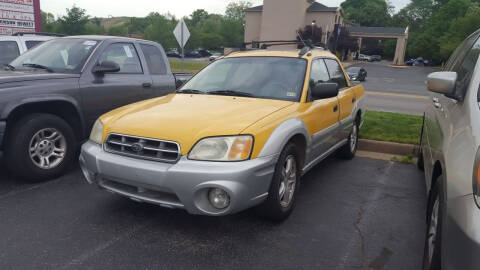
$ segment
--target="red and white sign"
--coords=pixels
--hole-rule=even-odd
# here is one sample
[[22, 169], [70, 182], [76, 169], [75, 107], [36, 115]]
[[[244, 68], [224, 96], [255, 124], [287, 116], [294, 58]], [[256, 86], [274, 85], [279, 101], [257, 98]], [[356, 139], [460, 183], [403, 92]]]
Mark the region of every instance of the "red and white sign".
[[39, 0], [0, 0], [0, 35], [10, 35], [14, 33], [21, 32], [41, 32], [41, 16], [40, 5]]

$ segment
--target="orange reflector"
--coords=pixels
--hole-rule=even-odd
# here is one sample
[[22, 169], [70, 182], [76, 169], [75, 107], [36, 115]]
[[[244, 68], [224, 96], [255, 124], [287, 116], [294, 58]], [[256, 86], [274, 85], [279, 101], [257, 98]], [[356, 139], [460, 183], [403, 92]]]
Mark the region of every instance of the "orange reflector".
[[245, 160], [249, 158], [251, 151], [253, 143], [253, 139], [250, 137], [244, 136], [246, 137], [240, 137], [235, 139], [230, 150], [229, 155], [229, 159], [232, 160]]

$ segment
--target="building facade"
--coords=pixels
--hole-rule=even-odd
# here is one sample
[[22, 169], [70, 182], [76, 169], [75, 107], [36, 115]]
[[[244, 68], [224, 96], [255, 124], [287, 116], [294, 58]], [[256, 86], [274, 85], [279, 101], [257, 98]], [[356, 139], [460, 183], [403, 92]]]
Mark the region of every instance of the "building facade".
[[253, 7], [246, 10], [245, 15], [245, 42], [257, 41], [280, 40], [295, 40], [297, 35], [296, 31], [301, 28], [313, 24], [322, 29], [322, 43], [327, 43], [328, 38], [328, 34], [332, 32], [336, 24], [344, 25], [344, 21], [343, 10], [339, 7], [328, 7], [312, 0], [264, 0], [264, 5]]

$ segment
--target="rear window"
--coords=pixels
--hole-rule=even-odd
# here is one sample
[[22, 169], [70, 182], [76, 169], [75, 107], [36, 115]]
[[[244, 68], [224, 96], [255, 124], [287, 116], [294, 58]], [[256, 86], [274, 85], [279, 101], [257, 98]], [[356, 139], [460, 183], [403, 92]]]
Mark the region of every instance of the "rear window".
[[28, 50], [34, 47], [39, 44], [43, 43], [43, 41], [35, 40], [36, 41], [32, 40], [28, 40], [30, 41], [25, 41], [25, 44]]
[[146, 60], [150, 73], [155, 75], [166, 74], [166, 68], [162, 53], [161, 52], [158, 48], [152, 45], [141, 44], [141, 48], [145, 56]]
[[14, 41], [0, 41], [0, 64], [3, 65], [8, 64], [11, 62], [20, 55], [20, 52], [17, 43]]

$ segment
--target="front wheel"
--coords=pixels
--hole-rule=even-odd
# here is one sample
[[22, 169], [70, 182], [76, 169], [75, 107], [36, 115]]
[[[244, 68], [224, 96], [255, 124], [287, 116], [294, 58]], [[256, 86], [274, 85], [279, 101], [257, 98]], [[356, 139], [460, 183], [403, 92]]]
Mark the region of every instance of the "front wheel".
[[296, 193], [298, 192], [300, 175], [299, 161], [296, 146], [290, 143], [284, 149], [280, 155], [276, 165], [274, 175], [270, 187], [268, 196], [266, 200], [258, 209], [262, 216], [274, 221], [283, 221], [289, 217], [295, 205]]
[[74, 134], [71, 127], [62, 119], [54, 115], [48, 114], [33, 114], [25, 117], [16, 122], [8, 132], [6, 139], [5, 152], [7, 166], [14, 176], [20, 178], [33, 182], [37, 182], [58, 177], [73, 163], [76, 150], [76, 142]]
[[443, 212], [444, 199], [443, 192], [443, 177], [440, 175], [430, 193], [430, 199], [427, 208], [427, 227], [425, 241], [423, 270], [441, 270], [441, 252], [442, 240]]

